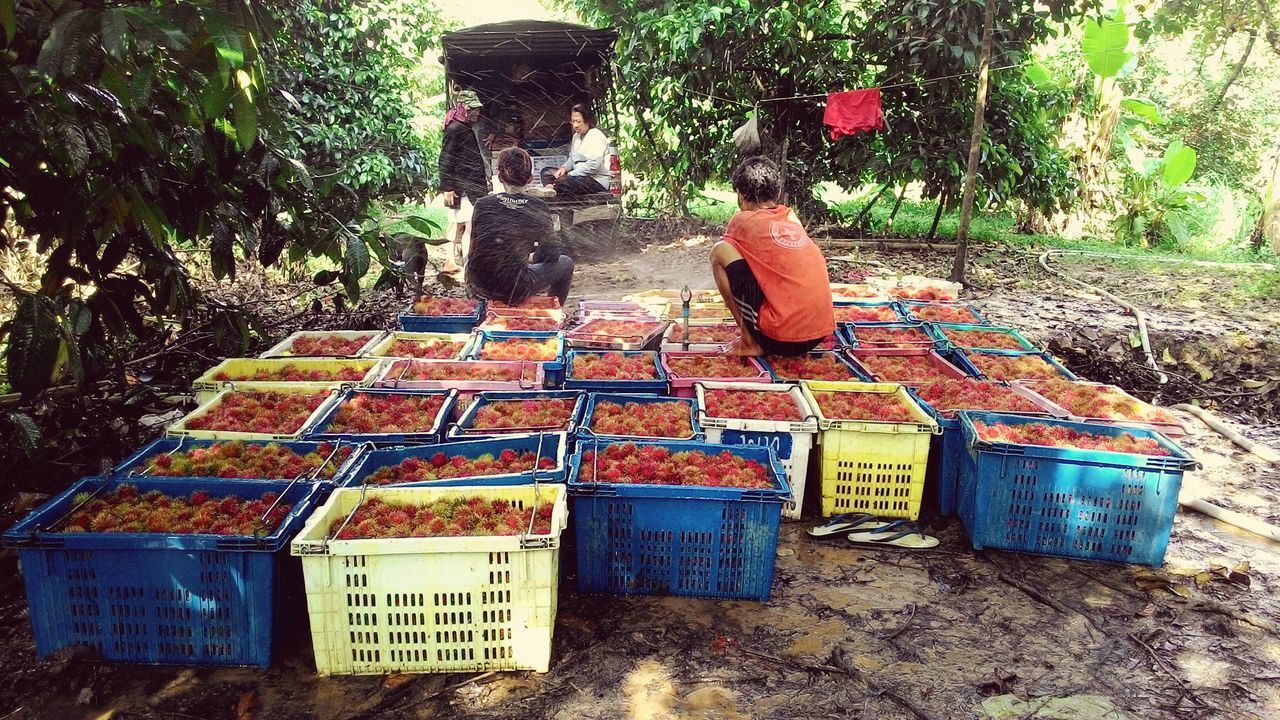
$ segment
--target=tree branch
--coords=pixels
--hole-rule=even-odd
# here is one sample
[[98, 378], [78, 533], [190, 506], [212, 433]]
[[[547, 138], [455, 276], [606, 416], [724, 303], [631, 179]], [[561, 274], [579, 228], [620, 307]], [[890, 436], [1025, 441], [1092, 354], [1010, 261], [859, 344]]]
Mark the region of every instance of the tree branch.
[[1223, 103], [1228, 91], [1232, 85], [1241, 75], [1249, 58], [1257, 38], [1258, 32], [1257, 28], [1249, 28], [1249, 38], [1245, 50], [1216, 98], [1210, 105], [1208, 111], [1210, 113], [1216, 112]]

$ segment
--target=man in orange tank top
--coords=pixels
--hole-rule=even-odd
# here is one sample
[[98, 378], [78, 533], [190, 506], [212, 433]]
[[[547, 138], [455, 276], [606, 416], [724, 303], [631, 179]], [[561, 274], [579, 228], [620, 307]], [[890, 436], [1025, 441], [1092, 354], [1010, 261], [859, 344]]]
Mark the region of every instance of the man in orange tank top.
[[743, 161], [733, 172], [731, 182], [737, 194], [740, 211], [731, 218], [722, 240], [714, 245], [711, 252], [712, 271], [721, 294], [741, 333], [727, 351], [730, 355], [776, 355], [795, 356], [804, 354], [832, 335], [835, 329], [834, 312], [825, 258], [789, 208], [779, 204], [782, 186], [780, 169], [772, 160], [759, 155]]

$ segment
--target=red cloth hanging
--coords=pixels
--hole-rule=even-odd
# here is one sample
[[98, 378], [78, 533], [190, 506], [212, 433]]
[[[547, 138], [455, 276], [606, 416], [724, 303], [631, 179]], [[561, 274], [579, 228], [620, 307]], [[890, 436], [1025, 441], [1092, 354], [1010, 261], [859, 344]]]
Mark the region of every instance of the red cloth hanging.
[[826, 107], [823, 120], [824, 125], [831, 127], [830, 137], [833, 141], [843, 136], [884, 129], [884, 122], [879, 88], [870, 88], [828, 94]]

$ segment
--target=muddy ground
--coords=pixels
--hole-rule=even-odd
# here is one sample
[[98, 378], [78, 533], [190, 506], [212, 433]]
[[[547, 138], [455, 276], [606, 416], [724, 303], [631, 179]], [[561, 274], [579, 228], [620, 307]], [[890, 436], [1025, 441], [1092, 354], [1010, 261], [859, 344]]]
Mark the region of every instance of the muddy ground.
[[[1157, 570], [972, 550], [958, 522], [925, 518], [943, 544], [934, 552], [867, 550], [805, 535], [813, 520], [783, 523], [772, 597], [768, 603], [577, 594], [571, 570], [562, 580], [552, 666], [549, 674], [521, 673], [321, 678], [314, 674], [301, 606], [283, 622], [288, 630], [272, 669], [187, 669], [105, 665], [82, 653], [36, 660], [14, 556], [0, 555], [0, 649], [6, 661], [0, 681], [0, 718], [263, 718], [341, 720], [360, 718], [646, 718], [663, 719], [812, 718], [939, 719], [987, 717], [979, 705], [1028, 700], [1000, 717], [1280, 718], [1280, 547], [1184, 509], [1176, 518], [1165, 568]], [[1167, 403], [1199, 397], [1257, 437], [1277, 437], [1272, 388], [1275, 303], [1251, 303], [1247, 314], [1224, 300], [1237, 270], [1186, 273], [1181, 265], [1136, 271], [1094, 259], [1055, 258], [1054, 264], [1122, 294], [1147, 292], [1158, 355], [1169, 349], [1166, 384], [1140, 364], [1127, 339], [1133, 323], [1100, 297], [1077, 291], [1035, 269], [1034, 255], [986, 247], [975, 257], [970, 298], [994, 320], [1018, 325], [1034, 341], [1049, 343], [1078, 373], [1124, 385], [1141, 396]], [[1183, 491], [1275, 522], [1280, 519], [1280, 472], [1191, 421], [1183, 446], [1206, 466], [1188, 476]], [[627, 290], [659, 286], [709, 287], [706, 238], [691, 238], [580, 268], [574, 293], [593, 298], [618, 297]], [[862, 253], [831, 262], [833, 278], [887, 268], [945, 276], [950, 256], [926, 253]], [[1047, 714], [1065, 705], [1077, 714]]]

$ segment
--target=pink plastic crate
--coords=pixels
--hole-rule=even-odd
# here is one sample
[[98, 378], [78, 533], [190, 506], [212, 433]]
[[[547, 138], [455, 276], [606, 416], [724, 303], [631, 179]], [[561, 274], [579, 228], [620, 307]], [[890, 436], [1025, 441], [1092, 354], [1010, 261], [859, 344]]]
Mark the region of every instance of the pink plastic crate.
[[740, 358], [745, 366], [743, 375], [737, 376], [697, 377], [681, 376], [678, 370], [673, 370], [671, 361], [689, 357], [729, 357], [719, 353], [685, 352], [663, 352], [659, 354], [659, 361], [663, 369], [667, 374], [670, 387], [670, 395], [675, 397], [690, 398], [696, 397], [695, 383], [707, 381], [725, 381], [769, 384], [774, 382], [771, 375], [761, 362], [755, 358]]

